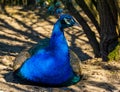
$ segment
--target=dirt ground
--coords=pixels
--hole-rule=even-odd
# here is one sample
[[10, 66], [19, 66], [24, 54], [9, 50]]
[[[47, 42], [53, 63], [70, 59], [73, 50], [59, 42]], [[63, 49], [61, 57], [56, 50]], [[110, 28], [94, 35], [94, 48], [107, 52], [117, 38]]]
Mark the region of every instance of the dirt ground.
[[[80, 59], [82, 63], [81, 69], [82, 67], [82, 72], [84, 76], [80, 82], [74, 85], [68, 87], [56, 88], [47, 88], [33, 85], [21, 84], [14, 79], [13, 76], [13, 68], [12, 70], [13, 61], [15, 58], [20, 52], [22, 50], [28, 47], [29, 46], [33, 46], [39, 42], [43, 42], [42, 41], [50, 38], [51, 33], [53, 26], [53, 25], [57, 19], [53, 16], [48, 16], [43, 9], [37, 9], [33, 11], [31, 10], [25, 10], [20, 7], [15, 7], [13, 8], [7, 7], [5, 12], [4, 14], [0, 14], [0, 92], [120, 92], [120, 62], [110, 62], [108, 63], [104, 62], [99, 58], [94, 58], [93, 50], [92, 49], [82, 27], [73, 27], [65, 30], [65, 35], [67, 40], [70, 47], [78, 57], [79, 61]], [[87, 22], [92, 29], [92, 30], [96, 32], [95, 28], [89, 19], [84, 15], [85, 19], [86, 18]]]

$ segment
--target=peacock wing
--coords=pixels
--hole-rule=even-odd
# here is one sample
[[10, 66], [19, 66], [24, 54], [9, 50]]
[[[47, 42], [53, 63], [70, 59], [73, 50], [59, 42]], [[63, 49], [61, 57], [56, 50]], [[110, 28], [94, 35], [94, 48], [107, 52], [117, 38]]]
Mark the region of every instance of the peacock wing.
[[74, 51], [70, 50], [70, 63], [72, 67], [74, 72], [78, 75], [80, 75], [78, 76], [82, 75], [82, 68], [81, 61]]
[[13, 69], [14, 71], [20, 68], [22, 64], [23, 64], [25, 60], [31, 56], [29, 52], [28, 53], [28, 49], [24, 49], [26, 50], [21, 51], [15, 59], [13, 63]]

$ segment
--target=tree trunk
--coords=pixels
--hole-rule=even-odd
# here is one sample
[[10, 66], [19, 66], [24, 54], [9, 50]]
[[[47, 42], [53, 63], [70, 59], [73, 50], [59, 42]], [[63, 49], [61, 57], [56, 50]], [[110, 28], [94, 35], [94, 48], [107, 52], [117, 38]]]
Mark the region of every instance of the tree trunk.
[[101, 56], [103, 60], [103, 61], [107, 61], [108, 59], [108, 57], [107, 57], [110, 52], [115, 48], [118, 42], [118, 36], [116, 31], [117, 19], [117, 13], [114, 0], [98, 0], [98, 9], [100, 20], [100, 29], [101, 27], [100, 36], [100, 46]]
[[115, 0], [116, 6], [117, 6], [118, 16], [118, 22], [117, 25], [118, 23], [117, 28], [117, 32], [119, 36], [119, 40], [120, 38], [120, 0]]
[[0, 3], [0, 12], [3, 13], [5, 12], [5, 0], [1, 0]]

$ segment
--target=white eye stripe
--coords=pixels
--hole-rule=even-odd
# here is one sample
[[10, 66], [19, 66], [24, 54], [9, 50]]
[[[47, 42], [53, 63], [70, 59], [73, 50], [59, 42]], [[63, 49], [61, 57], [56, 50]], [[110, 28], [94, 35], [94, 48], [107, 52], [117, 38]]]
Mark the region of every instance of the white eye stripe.
[[71, 23], [67, 20], [69, 19], [64, 18], [64, 20], [66, 24], [70, 24]]
[[71, 19], [71, 22], [75, 22], [74, 19]]

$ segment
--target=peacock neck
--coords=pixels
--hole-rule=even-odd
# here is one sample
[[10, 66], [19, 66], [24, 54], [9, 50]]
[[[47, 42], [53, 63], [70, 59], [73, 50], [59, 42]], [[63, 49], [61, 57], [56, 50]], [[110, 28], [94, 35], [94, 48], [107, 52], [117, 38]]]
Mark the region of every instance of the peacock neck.
[[68, 51], [68, 45], [66, 41], [66, 39], [64, 35], [64, 31], [62, 27], [61, 26], [60, 22], [58, 21], [57, 21], [54, 26], [51, 37], [50, 42], [50, 47], [56, 49], [67, 51]]

